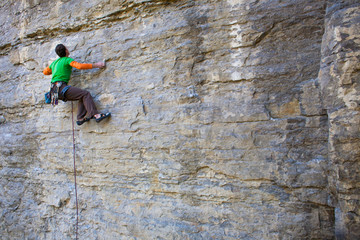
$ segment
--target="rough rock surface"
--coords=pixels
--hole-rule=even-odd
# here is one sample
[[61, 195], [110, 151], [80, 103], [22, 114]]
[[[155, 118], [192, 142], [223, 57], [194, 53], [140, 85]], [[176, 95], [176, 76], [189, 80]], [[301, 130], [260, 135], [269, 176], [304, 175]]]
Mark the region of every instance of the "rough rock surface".
[[93, 121], [75, 128], [78, 192], [80, 213], [79, 239], [356, 239], [360, 237], [360, 171], [360, 109], [359, 105], [360, 53], [360, 5], [358, 1], [264, 0], [122, 0], [61, 1], [28, 0], [24, 1], [1, 1], [0, 6], [0, 97], [0, 234], [2, 239], [74, 239], [76, 219], [72, 154], [72, 133], [71, 102], [61, 103], [55, 108], [45, 104], [43, 96], [48, 89], [50, 77], [42, 75], [43, 68], [57, 58], [54, 52], [55, 44], [64, 43], [69, 49], [72, 57], [80, 62], [95, 62], [106, 58], [107, 68], [73, 72], [71, 85], [90, 90], [100, 110], [111, 110], [112, 118], [98, 124]]
[[327, 110], [329, 120], [328, 159], [330, 163], [329, 172], [329, 182], [328, 186], [331, 197], [330, 205], [335, 206], [336, 226], [336, 236], [340, 239], [360, 239], [360, 137], [360, 95], [360, 88], [359, 84], [360, 74], [360, 3], [352, 4], [359, 1], [331, 1], [328, 5], [325, 24], [326, 28], [323, 40], [321, 66], [319, 77], [321, 85], [324, 106]]

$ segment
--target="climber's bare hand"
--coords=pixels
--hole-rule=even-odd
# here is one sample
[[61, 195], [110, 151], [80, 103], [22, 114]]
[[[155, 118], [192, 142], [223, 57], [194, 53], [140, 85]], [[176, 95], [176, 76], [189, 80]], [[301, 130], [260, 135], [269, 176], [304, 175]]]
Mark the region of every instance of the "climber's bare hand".
[[93, 66], [95, 68], [104, 68], [105, 67], [105, 63], [103, 62], [96, 62], [98, 63], [94, 63]]

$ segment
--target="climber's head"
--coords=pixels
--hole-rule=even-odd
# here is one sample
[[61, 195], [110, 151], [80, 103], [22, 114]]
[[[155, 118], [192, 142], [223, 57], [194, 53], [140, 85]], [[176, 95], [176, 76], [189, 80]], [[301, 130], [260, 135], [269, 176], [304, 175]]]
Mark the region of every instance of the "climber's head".
[[59, 57], [68, 57], [70, 54], [67, 48], [62, 44], [58, 44], [55, 49], [55, 51]]

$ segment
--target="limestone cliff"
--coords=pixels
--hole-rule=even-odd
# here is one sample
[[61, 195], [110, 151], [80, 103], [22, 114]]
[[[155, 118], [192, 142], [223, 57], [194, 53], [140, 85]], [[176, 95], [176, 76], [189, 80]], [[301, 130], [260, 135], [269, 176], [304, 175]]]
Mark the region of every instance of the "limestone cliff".
[[112, 118], [100, 123], [93, 121], [75, 127], [78, 192], [80, 213], [79, 239], [350, 239], [358, 239], [360, 235], [360, 131], [360, 86], [360, 3], [356, 0], [196, 0], [101, 0], [79, 1], [11, 0], [0, 3], [0, 141], [0, 234], [2, 239], [74, 239], [75, 212], [74, 177], [72, 161], [72, 141], [71, 102], [61, 103], [54, 108], [44, 102], [44, 94], [49, 88], [50, 77], [42, 74], [42, 69], [57, 58], [53, 48], [60, 42], [69, 48], [72, 57], [80, 62], [94, 62], [107, 59], [107, 68], [82, 71], [74, 70], [70, 84], [90, 90], [100, 110], [111, 110]]

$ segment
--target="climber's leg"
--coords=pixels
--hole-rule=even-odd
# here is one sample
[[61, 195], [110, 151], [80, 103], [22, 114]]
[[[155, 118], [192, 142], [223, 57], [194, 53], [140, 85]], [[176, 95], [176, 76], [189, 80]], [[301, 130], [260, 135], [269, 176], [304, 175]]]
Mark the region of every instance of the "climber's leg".
[[82, 120], [84, 118], [90, 118], [99, 113], [96, 107], [92, 97], [90, 93], [88, 91], [75, 87], [71, 87], [66, 91], [65, 95], [66, 99], [70, 101], [74, 101], [79, 100], [78, 109], [78, 113], [77, 118], [78, 120]]
[[83, 99], [79, 99], [78, 102], [78, 109], [77, 118], [78, 120], [83, 119], [84, 119], [87, 113], [86, 109], [83, 103]]

